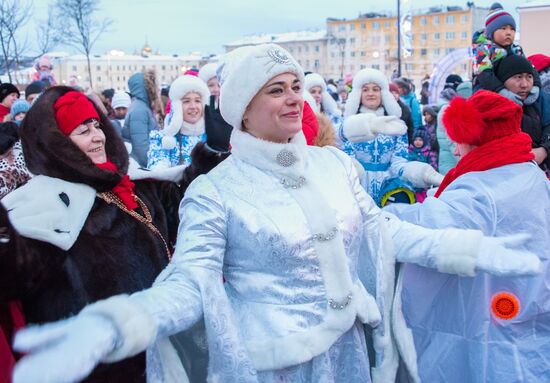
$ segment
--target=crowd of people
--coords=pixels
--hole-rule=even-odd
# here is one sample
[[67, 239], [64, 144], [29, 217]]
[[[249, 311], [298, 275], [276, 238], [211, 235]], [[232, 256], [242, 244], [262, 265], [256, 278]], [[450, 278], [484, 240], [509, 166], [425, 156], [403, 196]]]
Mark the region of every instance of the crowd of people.
[[161, 91], [155, 71], [147, 70], [130, 76], [127, 91], [108, 89], [99, 94], [56, 84], [48, 59], [37, 62], [37, 78], [21, 92], [14, 84], [0, 84], [0, 301], [0, 381], [12, 382], [187, 382], [534, 382], [550, 380], [550, 271], [548, 260], [550, 253], [550, 57], [540, 54], [526, 58], [514, 37], [514, 18], [496, 2], [487, 16], [484, 32], [476, 34], [473, 78], [448, 74], [437, 105], [429, 103], [429, 75], [418, 87], [406, 77], [389, 78], [379, 70], [368, 68], [339, 83], [305, 71], [285, 49], [273, 43], [240, 48], [197, 70], [190, 70]]

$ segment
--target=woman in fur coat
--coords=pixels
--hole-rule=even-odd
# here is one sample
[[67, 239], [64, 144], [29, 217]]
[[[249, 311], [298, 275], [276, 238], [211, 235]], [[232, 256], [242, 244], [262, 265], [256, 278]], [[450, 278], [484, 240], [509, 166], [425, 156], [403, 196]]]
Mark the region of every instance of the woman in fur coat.
[[[2, 199], [1, 226], [7, 237], [0, 244], [0, 302], [7, 302], [17, 299], [21, 301], [24, 315], [29, 323], [37, 324], [65, 318], [78, 312], [89, 303], [117, 294], [128, 294], [151, 286], [155, 278], [170, 260], [178, 223], [177, 206], [183, 194], [184, 184], [179, 186], [173, 182], [152, 182], [153, 171], [135, 175], [142, 180], [131, 181], [127, 175], [129, 160], [124, 144], [107, 118], [86, 96], [67, 87], [52, 87], [37, 100], [25, 119], [20, 131], [22, 144], [28, 169], [36, 176], [25, 185], [12, 192]], [[99, 365], [86, 380], [92, 382], [139, 382], [145, 380], [145, 355], [141, 353], [127, 360], [111, 365]], [[188, 183], [194, 177], [191, 172], [201, 170], [196, 167], [185, 171]], [[182, 177], [183, 167], [179, 167], [177, 176]], [[48, 367], [44, 366], [44, 372], [47, 376]], [[67, 363], [72, 359], [67, 354]]]
[[[148, 348], [147, 375], [151, 382], [185, 382], [185, 372], [173, 345], [173, 335], [202, 322], [208, 350], [208, 380], [214, 382], [372, 382], [394, 382], [400, 354], [411, 379], [418, 382], [413, 344], [393, 297], [395, 260], [412, 262], [454, 273], [474, 273], [478, 270], [492, 270], [496, 259], [506, 259], [507, 272], [537, 272], [540, 262], [531, 253], [508, 250], [506, 239], [482, 237], [479, 231], [428, 230], [383, 214], [361, 187], [350, 159], [336, 148], [307, 146], [301, 129], [303, 69], [289, 53], [274, 43], [232, 50], [221, 68], [220, 110], [225, 120], [233, 126], [230, 158], [191, 184], [180, 206], [181, 221], [174, 258], [150, 288], [131, 295], [119, 295], [86, 307], [76, 318], [24, 331], [16, 336], [15, 345], [29, 354], [16, 366], [16, 383], [36, 380], [45, 364], [49, 365], [47, 381], [82, 379], [97, 362], [120, 360]], [[374, 327], [374, 365], [370, 365], [364, 329]], [[70, 354], [71, 364], [67, 367], [64, 361]]]
[[344, 121], [339, 132], [344, 145], [344, 151], [361, 163], [365, 170], [366, 175], [362, 183], [368, 194], [380, 205], [382, 186], [388, 179], [402, 177], [418, 188], [427, 188], [432, 185], [439, 185], [443, 177], [430, 166], [426, 164], [414, 161], [408, 161], [408, 149], [407, 128], [401, 117], [402, 110], [389, 89], [388, 81], [383, 73], [374, 69], [363, 69], [356, 74], [353, 80], [353, 88], [346, 103], [344, 115]]

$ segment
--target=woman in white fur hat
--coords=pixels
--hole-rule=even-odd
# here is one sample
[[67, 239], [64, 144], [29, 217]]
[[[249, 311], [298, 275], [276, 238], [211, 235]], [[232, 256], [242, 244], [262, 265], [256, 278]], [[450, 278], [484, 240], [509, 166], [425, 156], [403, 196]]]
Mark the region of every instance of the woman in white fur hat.
[[[497, 254], [508, 273], [537, 271], [540, 261], [531, 254], [509, 250], [504, 239], [483, 237], [479, 231], [430, 230], [399, 221], [396, 217], [381, 212], [360, 186], [351, 159], [336, 148], [307, 147], [301, 125], [303, 73], [299, 64], [281, 47], [271, 44], [237, 49], [229, 54], [222, 69], [220, 103], [222, 115], [234, 127], [231, 139], [232, 155], [207, 174], [196, 179], [188, 189], [180, 207], [181, 220], [174, 258], [152, 287], [137, 294], [116, 296], [87, 307], [76, 317], [44, 327], [26, 329], [16, 337], [15, 346], [27, 354], [16, 367], [15, 383], [26, 381], [70, 381], [82, 379], [96, 363], [120, 360], [148, 348], [148, 378], [150, 382], [184, 382], [186, 374], [174, 347], [179, 345], [177, 333], [189, 329], [202, 318], [209, 352], [208, 381], [231, 382], [394, 382], [400, 358], [412, 381], [418, 381], [413, 343], [399, 310], [399, 296], [394, 301], [394, 260], [413, 262], [450, 273], [475, 274], [476, 270], [493, 270]], [[365, 333], [366, 327], [373, 329], [376, 366], [370, 366]]]
[[148, 161], [146, 166], [150, 169], [165, 168], [180, 165], [189, 165], [191, 161], [191, 152], [196, 144], [206, 140], [204, 110], [209, 101], [210, 94], [206, 85], [200, 78], [190, 75], [184, 75], [175, 80], [170, 86], [169, 95], [171, 102], [171, 110], [164, 123], [164, 129], [151, 131], [149, 139]]
[[402, 177], [416, 187], [421, 188], [427, 188], [433, 185], [439, 185], [443, 177], [427, 164], [408, 161], [408, 150], [407, 127], [401, 119], [401, 108], [389, 90], [389, 83], [384, 74], [378, 70], [367, 68], [358, 72], [353, 79], [352, 90], [345, 105], [344, 116], [344, 122], [340, 131], [340, 137], [344, 143], [344, 150], [362, 164], [366, 173], [363, 179], [363, 186], [369, 195], [381, 206], [382, 200], [382, 186], [386, 180], [398, 177]]

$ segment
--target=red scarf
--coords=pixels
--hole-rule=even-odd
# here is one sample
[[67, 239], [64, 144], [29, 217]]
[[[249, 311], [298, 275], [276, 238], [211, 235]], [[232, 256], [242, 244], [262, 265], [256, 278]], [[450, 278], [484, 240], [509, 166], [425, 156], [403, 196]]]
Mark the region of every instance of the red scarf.
[[459, 160], [455, 168], [451, 169], [445, 176], [435, 195], [436, 199], [444, 191], [447, 186], [460, 176], [470, 172], [483, 171], [499, 167], [510, 164], [527, 162], [534, 159], [534, 155], [531, 151], [532, 143], [530, 136], [525, 133], [517, 133], [517, 134], [506, 136], [499, 139], [490, 141], [474, 149]]
[[[111, 191], [116, 194], [128, 209], [133, 210], [138, 207], [133, 189], [134, 189], [134, 183], [130, 181], [129, 175], [124, 175], [121, 180]], [[100, 164], [96, 164], [99, 168], [117, 173], [118, 173], [118, 167], [113, 163], [109, 161]]]

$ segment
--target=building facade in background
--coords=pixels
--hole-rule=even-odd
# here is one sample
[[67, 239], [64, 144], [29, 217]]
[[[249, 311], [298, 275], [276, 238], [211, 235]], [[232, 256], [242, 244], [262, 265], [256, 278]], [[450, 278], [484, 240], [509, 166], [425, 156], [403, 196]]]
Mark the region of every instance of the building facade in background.
[[[326, 31], [287, 33], [283, 34], [250, 36], [226, 45], [226, 52], [241, 46], [273, 42], [285, 47], [300, 63], [306, 71], [318, 72], [327, 79], [340, 79], [354, 74], [361, 69], [368, 68], [379, 69], [389, 77], [397, 67], [398, 37], [397, 18], [395, 14], [369, 13], [354, 19], [339, 19], [327, 18], [326, 23]], [[412, 29], [411, 56], [402, 58], [401, 70], [402, 75], [418, 81], [427, 74], [431, 73], [438, 62], [446, 55], [456, 49], [470, 47], [473, 33], [483, 27], [488, 8], [476, 7], [472, 4], [465, 7], [452, 6], [434, 7], [428, 9], [412, 10]], [[462, 62], [457, 62], [454, 72], [466, 77], [471, 76], [471, 66], [467, 54]]]
[[518, 7], [521, 29], [520, 43], [527, 56], [539, 53], [550, 55], [550, 42], [547, 40], [550, 35], [550, 1], [534, 1]]

